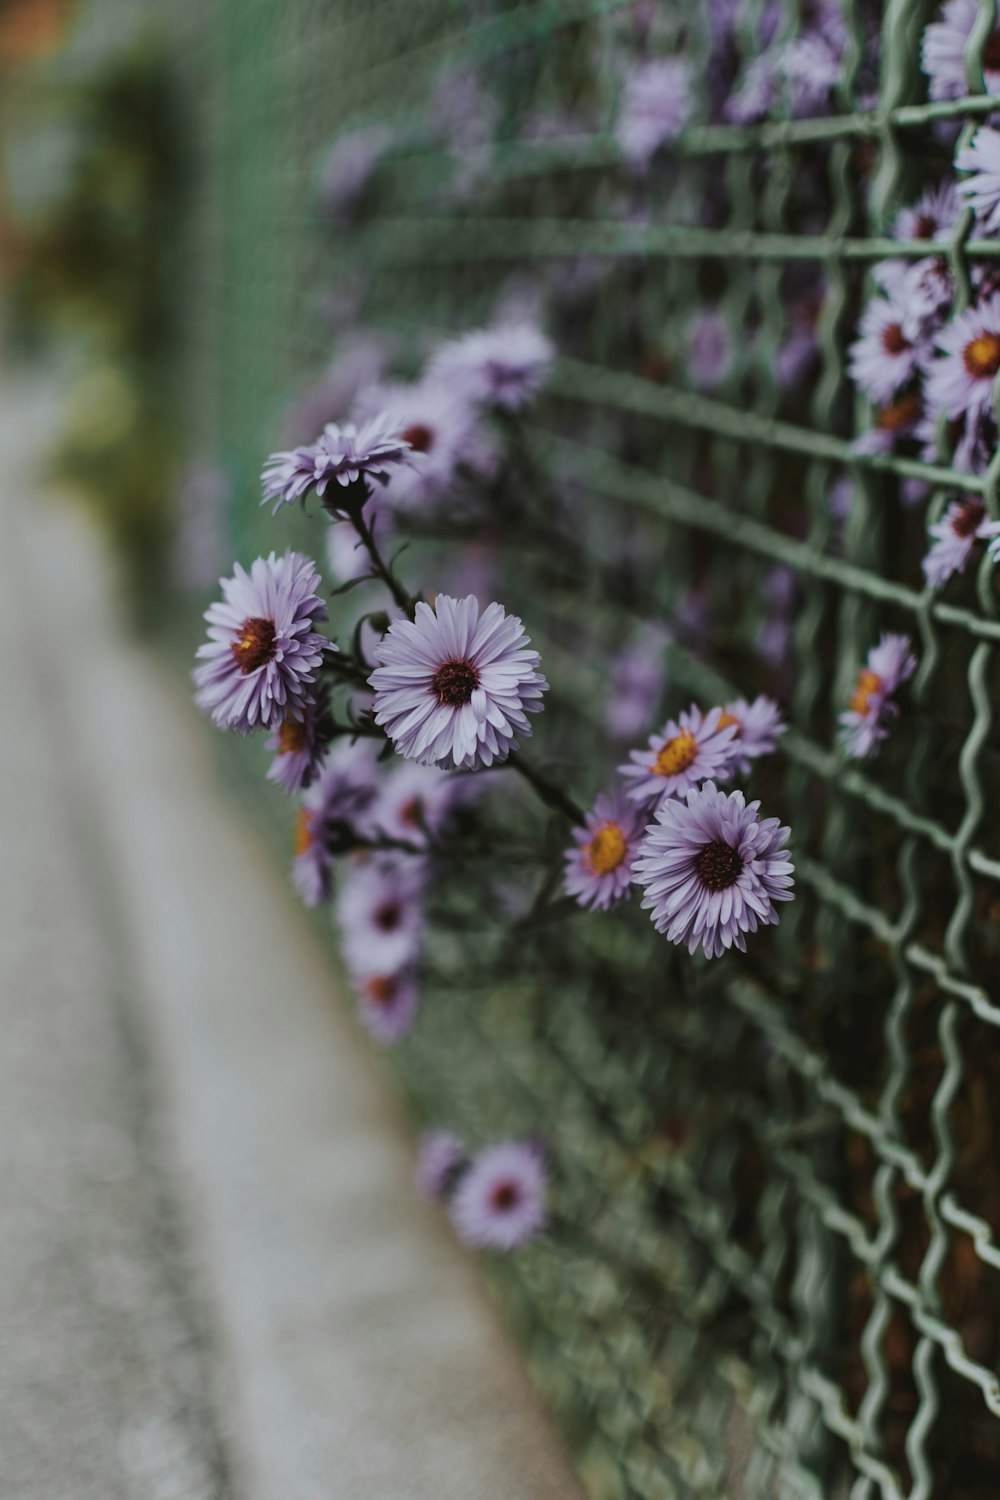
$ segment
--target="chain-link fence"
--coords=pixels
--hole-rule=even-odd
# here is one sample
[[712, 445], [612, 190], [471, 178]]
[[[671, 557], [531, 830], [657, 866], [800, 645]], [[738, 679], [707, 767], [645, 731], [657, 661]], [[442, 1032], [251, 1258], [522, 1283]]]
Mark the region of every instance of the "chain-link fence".
[[[596, 1496], [984, 1497], [995, 1494], [1000, 1473], [996, 1128], [1000, 1111], [995, 980], [1000, 846], [987, 806], [999, 782], [994, 710], [999, 632], [990, 562], [942, 594], [920, 586], [927, 517], [909, 504], [908, 484], [929, 485], [932, 518], [958, 493], [997, 511], [998, 459], [979, 474], [853, 441], [867, 423], [845, 370], [873, 263], [926, 258], [927, 240], [888, 237], [897, 212], [988, 111], [981, 61], [996, 41], [993, 0], [979, 6], [967, 58], [969, 94], [929, 104], [918, 49], [935, 8], [909, 0], [843, 4], [848, 41], [825, 109], [730, 122], [697, 110], [654, 173], [628, 173], [612, 132], [626, 64], [660, 23], [684, 39], [701, 97], [745, 75], [767, 30], [793, 40], [808, 26], [810, 4], [734, 3], [725, 63], [711, 53], [711, 12], [614, 0], [232, 0], [216, 7], [184, 4], [172, 26], [194, 167], [177, 277], [185, 339], [177, 381], [192, 453], [224, 464], [236, 478], [230, 538], [240, 560], [300, 536], [319, 553], [320, 531], [258, 510], [260, 463], [289, 436], [290, 402], [320, 376], [348, 320], [389, 340], [403, 368], [436, 336], [541, 300], [560, 356], [545, 397], [518, 438], [525, 511], [487, 529], [495, 596], [518, 608], [568, 709], [538, 730], [546, 753], [589, 798], [615, 757], [605, 715], [617, 665], [652, 626], [674, 707], [766, 691], [786, 703], [791, 729], [751, 785], [793, 830], [799, 897], [747, 955], [711, 965], [680, 963], [639, 912], [541, 925], [484, 907], [477, 879], [441, 881], [427, 1005], [398, 1065], [422, 1115], [480, 1137], [516, 1129], [544, 1132], [557, 1167], [552, 1232], [489, 1271]], [[920, 664], [901, 718], [876, 762], [850, 762], [837, 747], [836, 725], [866, 651], [884, 628], [913, 635]], [[333, 137], [364, 126], [391, 130], [363, 211], [331, 220], [316, 177]], [[418, 535], [411, 555], [427, 568], [482, 567], [482, 532], [455, 515]], [[962, 213], [940, 250], [962, 298], [998, 250]], [[725, 348], [711, 380], [691, 378], [707, 307]], [[510, 869], [512, 911], [525, 873]]]

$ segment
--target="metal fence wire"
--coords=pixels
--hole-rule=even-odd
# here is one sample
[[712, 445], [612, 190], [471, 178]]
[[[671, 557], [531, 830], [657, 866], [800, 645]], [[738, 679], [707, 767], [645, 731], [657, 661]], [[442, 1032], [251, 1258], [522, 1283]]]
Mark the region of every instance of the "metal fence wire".
[[[698, 99], [715, 86], [705, 7], [585, 0], [222, 0], [215, 7], [184, 2], [170, 20], [195, 173], [179, 238], [181, 349], [176, 382], [192, 452], [221, 458], [237, 478], [230, 541], [240, 561], [290, 542], [323, 553], [319, 522], [259, 511], [259, 466], [288, 436], [288, 401], [322, 373], [348, 318], [384, 336], [413, 369], [435, 335], [473, 327], [540, 294], [560, 358], [523, 435], [524, 510], [489, 534], [492, 594], [521, 613], [564, 707], [539, 719], [541, 750], [590, 799], [616, 760], [604, 716], [616, 655], [664, 624], [668, 688], [649, 713], [768, 691], [784, 704], [792, 727], [751, 787], [792, 828], [799, 895], [745, 956], [694, 964], [657, 936], [639, 909], [511, 932], [504, 910], [486, 910], [477, 879], [440, 880], [427, 1002], [414, 1034], [393, 1055], [420, 1114], [481, 1139], [518, 1130], [544, 1132], [556, 1167], [551, 1233], [486, 1270], [568, 1435], [586, 1486], [597, 1497], [942, 1497], [982, 1500], [1000, 1490], [999, 999], [1000, 836], [987, 808], [1000, 783], [994, 702], [1000, 629], [990, 562], [940, 592], [921, 587], [927, 523], [958, 493], [999, 514], [1000, 456], [980, 475], [853, 445], [871, 419], [848, 381], [845, 364], [876, 261], [927, 256], [927, 243], [889, 238], [895, 214], [953, 154], [956, 120], [967, 138], [989, 110], [982, 65], [997, 25], [993, 0], [982, 0], [966, 54], [968, 95], [928, 104], [919, 41], [938, 8], [915, 0], [842, 0], [849, 41], [827, 112], [728, 124], [694, 119], [643, 177], [625, 171], [613, 132], [625, 59], [659, 26], [694, 58]], [[912, 634], [920, 664], [888, 743], [875, 761], [845, 760], [835, 730], [865, 652], [884, 628]], [[362, 126], [389, 127], [392, 139], [363, 210], [333, 225], [319, 208], [316, 173], [333, 138]], [[766, 12], [793, 39], [812, 12], [805, 0], [733, 0], [733, 74], [753, 60]], [[402, 570], [479, 566], [476, 541], [460, 518], [416, 540]], [[691, 382], [692, 314], [706, 305], [722, 318], [731, 355], [710, 391]], [[941, 250], [960, 290], [999, 253], [963, 213]], [[465, 128], [442, 144], [441, 101], [462, 97]], [[906, 497], [913, 479], [932, 490], [916, 512]], [[877, 77], [865, 69], [879, 36]]]

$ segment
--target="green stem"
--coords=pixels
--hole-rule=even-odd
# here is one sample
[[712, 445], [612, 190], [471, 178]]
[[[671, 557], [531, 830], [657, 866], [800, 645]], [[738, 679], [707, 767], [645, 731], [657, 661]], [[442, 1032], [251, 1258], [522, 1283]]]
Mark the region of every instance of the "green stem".
[[374, 572], [386, 585], [397, 605], [413, 620], [415, 612], [415, 601], [403, 587], [390, 568], [381, 557], [371, 529], [364, 517], [363, 505], [351, 511], [350, 520], [367, 552]]
[[582, 824], [584, 819], [583, 810], [565, 791], [517, 753], [505, 763], [531, 785], [536, 794], [547, 806], [561, 813], [575, 824]]

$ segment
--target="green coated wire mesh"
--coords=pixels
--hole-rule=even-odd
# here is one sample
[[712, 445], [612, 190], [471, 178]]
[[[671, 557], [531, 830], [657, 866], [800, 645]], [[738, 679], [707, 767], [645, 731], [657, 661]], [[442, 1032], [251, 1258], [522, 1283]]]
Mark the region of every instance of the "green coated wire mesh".
[[[610, 130], [634, 10], [625, 0], [281, 0], [226, 0], [215, 7], [184, 3], [171, 24], [192, 143], [194, 178], [184, 224], [179, 395], [193, 452], [221, 456], [238, 478], [230, 538], [240, 560], [299, 537], [322, 548], [309, 523], [259, 512], [257, 475], [265, 455], [283, 442], [287, 403], [328, 361], [345, 305], [415, 362], [431, 336], [487, 321], [499, 302], [544, 293], [561, 359], [524, 440], [525, 492], [569, 523], [558, 558], [511, 520], [516, 554], [496, 535], [498, 596], [518, 607], [568, 710], [539, 731], [547, 754], [596, 791], [583, 767], [606, 764], [606, 661], [643, 623], [671, 621], [665, 656], [676, 702], [767, 690], [787, 702], [792, 729], [752, 790], [793, 828], [800, 896], [746, 959], [707, 967], [678, 962], [640, 914], [505, 937], [472, 893], [442, 892], [432, 998], [398, 1065], [421, 1114], [476, 1135], [544, 1129], [559, 1167], [553, 1233], [488, 1273], [566, 1430], [595, 1497], [986, 1498], [1000, 1477], [998, 1068], [996, 971], [1000, 844], [987, 808], [1000, 783], [994, 704], [1000, 631], [990, 570], [943, 598], [917, 585], [926, 532], [903, 503], [907, 480], [931, 485], [933, 514], [956, 492], [979, 495], [997, 515], [1000, 457], [981, 477], [852, 446], [863, 423], [844, 368], [872, 262], [927, 250], [886, 236], [941, 146], [940, 121], [976, 122], [986, 112], [980, 53], [995, 29], [994, 0], [984, 0], [972, 37], [967, 98], [928, 105], [918, 48], [932, 5], [844, 0], [851, 38], [831, 113], [818, 118], [691, 126], [671, 148], [668, 169], [641, 183], [623, 172]], [[921, 663], [901, 721], [877, 763], [850, 764], [835, 749], [835, 726], [866, 650], [884, 628], [913, 634]], [[317, 209], [317, 166], [337, 131], [390, 125], [394, 142], [365, 215], [334, 230]], [[734, 355], [710, 394], [684, 379], [692, 309], [707, 304], [721, 312]], [[491, 154], [471, 131], [456, 158], [434, 136], [435, 111], [464, 88], [471, 118], [489, 97]], [[974, 240], [965, 214], [945, 250], [960, 286], [1000, 243]], [[753, 57], [765, 4], [744, 0], [737, 29], [745, 59]], [[864, 27], [881, 30], [879, 77], [861, 76]], [[666, 14], [701, 40], [693, 8], [662, 2]], [[780, 25], [793, 37], [808, 7], [783, 0]], [[790, 382], [780, 370], [798, 335], [807, 353]], [[438, 558], [442, 538], [425, 535], [412, 556]]]

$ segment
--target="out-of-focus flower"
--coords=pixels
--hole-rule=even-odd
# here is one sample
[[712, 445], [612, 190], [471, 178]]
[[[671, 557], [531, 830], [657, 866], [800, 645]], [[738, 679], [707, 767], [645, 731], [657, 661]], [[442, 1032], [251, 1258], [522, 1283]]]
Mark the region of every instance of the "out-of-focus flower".
[[710, 778], [727, 775], [737, 731], [734, 721], [723, 725], [723, 710], [717, 707], [704, 714], [693, 704], [687, 712], [682, 712], [677, 720], [669, 719], [661, 734], [650, 736], [647, 748], [631, 751], [629, 763], [619, 767], [619, 772], [631, 783], [626, 790], [629, 798], [644, 804], [683, 796], [691, 789]]
[[232, 578], [220, 580], [224, 598], [206, 610], [209, 640], [196, 652], [201, 664], [195, 669], [196, 701], [219, 727], [230, 727], [244, 734], [259, 727], [270, 727], [290, 716], [302, 716], [315, 695], [313, 684], [325, 651], [338, 649], [314, 628], [328, 616], [325, 602], [318, 594], [322, 582], [312, 560], [300, 553], [288, 551], [282, 556], [255, 559], [249, 574], [237, 563]]
[[616, 740], [628, 742], [649, 725], [657, 709], [666, 684], [665, 650], [670, 638], [666, 628], [655, 623], [642, 626], [629, 645], [612, 660], [609, 673], [610, 688], [605, 705], [605, 727]]
[[995, 293], [986, 300], [958, 314], [938, 336], [937, 343], [941, 356], [930, 366], [925, 384], [928, 406], [953, 418], [971, 414], [978, 416], [991, 408], [994, 381], [1000, 366], [1000, 293]]
[[750, 59], [739, 85], [730, 95], [723, 108], [723, 116], [727, 121], [737, 124], [748, 124], [764, 119], [777, 98], [777, 79], [776, 56], [773, 51], [766, 51]]
[[939, 587], [955, 573], [963, 571], [978, 540], [987, 540], [997, 537], [1000, 532], [1000, 523], [988, 518], [983, 502], [975, 497], [951, 502], [941, 520], [929, 526], [929, 534], [934, 539], [923, 560], [923, 569], [928, 585], [933, 588]]
[[635, 879], [645, 892], [642, 908], [650, 910], [654, 926], [672, 942], [685, 945], [693, 955], [700, 945], [708, 958], [717, 957], [733, 947], [745, 952], [745, 934], [779, 921], [774, 903], [792, 899], [793, 868], [786, 846], [790, 830], [774, 818], [760, 819], [758, 801], [747, 804], [741, 791], [724, 794], [711, 782], [688, 793], [686, 801], [668, 800], [661, 804], [635, 862]]
[[329, 740], [329, 690], [321, 687], [318, 691], [315, 700], [306, 704], [300, 716], [289, 716], [282, 720], [266, 743], [266, 748], [276, 752], [275, 758], [267, 772], [267, 779], [275, 781], [289, 792], [304, 790], [310, 786], [323, 759]]
[[414, 1184], [419, 1194], [432, 1201], [440, 1201], [449, 1196], [466, 1165], [467, 1158], [464, 1144], [454, 1132], [446, 1129], [435, 1129], [424, 1133], [420, 1139], [414, 1173]]
[[592, 810], [585, 814], [584, 826], [572, 829], [574, 846], [566, 851], [565, 891], [583, 907], [604, 911], [627, 895], [631, 882], [631, 865], [644, 827], [644, 815], [620, 791], [610, 797], [599, 795]]
[[389, 973], [367, 975], [356, 982], [359, 1017], [371, 1036], [382, 1045], [392, 1045], [401, 1039], [411, 1028], [415, 1019], [419, 1002], [419, 992], [415, 977], [407, 969]]
[[341, 886], [337, 907], [337, 916], [344, 958], [355, 981], [371, 975], [386, 976], [413, 967], [419, 956], [425, 923], [423, 905], [423, 870], [421, 862], [408, 856], [388, 858], [381, 856], [354, 866]]
[[[978, 0], [945, 0], [939, 20], [928, 25], [924, 32], [921, 51], [921, 65], [930, 80], [929, 92], [932, 100], [960, 99], [970, 93], [964, 62], [965, 51], [980, 10]], [[983, 63], [986, 94], [1000, 93], [1000, 31], [995, 30], [985, 43]]]
[[438, 594], [434, 608], [418, 602], [414, 621], [396, 621], [375, 649], [376, 668], [368, 680], [375, 692], [375, 717], [403, 757], [444, 767], [473, 769], [504, 761], [531, 730], [526, 714], [539, 711], [548, 684], [538, 670], [539, 660], [517, 617], [507, 615], [499, 603], [492, 603], [481, 616], [474, 595], [458, 600]]
[[959, 182], [958, 191], [966, 203], [973, 208], [983, 230], [991, 232], [1000, 230], [1000, 132], [984, 125], [976, 133], [971, 142], [957, 153], [955, 163], [957, 170], [972, 174]]
[[349, 218], [360, 206], [377, 170], [390, 149], [393, 139], [392, 131], [386, 125], [374, 124], [356, 129], [339, 136], [330, 147], [320, 167], [318, 193], [321, 211], [334, 221]]
[[475, 1156], [460, 1178], [452, 1194], [450, 1209], [455, 1230], [464, 1243], [474, 1247], [510, 1251], [536, 1235], [546, 1223], [546, 1171], [543, 1156], [535, 1143], [511, 1141], [490, 1146]]
[[415, 384], [378, 387], [360, 394], [358, 408], [362, 415], [373, 409], [385, 413], [389, 426], [399, 433], [419, 459], [418, 465], [397, 465], [388, 478], [386, 497], [393, 506], [405, 510], [441, 499], [453, 486], [460, 466], [485, 475], [496, 465], [496, 450], [485, 432], [479, 412], [455, 382], [426, 379]]
[[767, 695], [760, 695], [751, 702], [741, 698], [726, 704], [720, 722], [723, 727], [732, 724], [735, 728], [735, 737], [730, 745], [732, 770], [741, 774], [748, 774], [753, 760], [773, 752], [780, 736], [787, 731], [778, 704]]
[[420, 847], [426, 845], [428, 837], [439, 833], [453, 808], [464, 778], [456, 779], [438, 768], [411, 761], [397, 764], [381, 777], [377, 801], [372, 813], [372, 822], [385, 836]]
[[859, 335], [850, 348], [848, 367], [851, 377], [862, 392], [878, 405], [886, 405], [913, 376], [917, 368], [918, 350], [904, 332], [906, 310], [886, 298], [875, 296], [869, 300], [859, 322]]
[[690, 62], [682, 56], [639, 63], [632, 69], [625, 81], [615, 132], [622, 155], [631, 166], [639, 170], [645, 170], [658, 149], [678, 135], [690, 119], [693, 107]]
[[335, 856], [352, 836], [363, 837], [370, 833], [369, 811], [375, 797], [377, 784], [375, 758], [370, 741], [351, 742], [343, 739], [332, 747], [303, 797], [296, 824], [292, 870], [293, 884], [305, 906], [314, 907], [329, 899], [332, 889], [332, 870]]
[[816, 115], [828, 107], [831, 94], [840, 81], [843, 73], [841, 50], [822, 34], [807, 32], [794, 39], [781, 49], [777, 64], [777, 71], [782, 81], [792, 114], [798, 118]]
[[426, 372], [429, 380], [447, 385], [467, 400], [479, 406], [518, 410], [533, 400], [547, 379], [555, 354], [552, 343], [538, 327], [528, 322], [510, 322], [486, 329], [476, 330], [443, 344], [431, 358]]
[[[263, 504], [273, 502], [273, 515], [282, 505], [304, 500], [312, 488], [322, 498], [331, 482], [345, 488], [363, 478], [385, 483], [393, 469], [412, 460], [413, 452], [410, 444], [394, 426], [391, 418], [383, 413], [358, 427], [353, 423], [327, 425], [316, 442], [288, 451], [276, 452], [269, 457], [262, 472]], [[336, 501], [330, 500], [331, 508], [336, 508]]]
[[905, 393], [889, 404], [876, 410], [874, 426], [857, 437], [852, 444], [853, 451], [860, 454], [880, 454], [892, 452], [897, 443], [907, 438], [916, 436], [924, 414], [921, 396], [916, 391]]
[[703, 308], [692, 317], [686, 328], [686, 341], [688, 352], [688, 370], [693, 386], [702, 391], [713, 391], [726, 377], [732, 368], [734, 355], [733, 342], [725, 318], [717, 308]]
[[888, 736], [887, 722], [899, 713], [892, 694], [913, 675], [917, 665], [910, 637], [904, 634], [884, 632], [876, 646], [869, 651], [865, 665], [859, 672], [848, 710], [840, 715], [841, 739], [846, 753], [854, 759], [872, 755], [882, 741]]
[[953, 231], [961, 206], [955, 184], [950, 178], [937, 185], [926, 188], [914, 205], [900, 209], [893, 224], [892, 233], [894, 238], [906, 241], [918, 240], [945, 241]]

